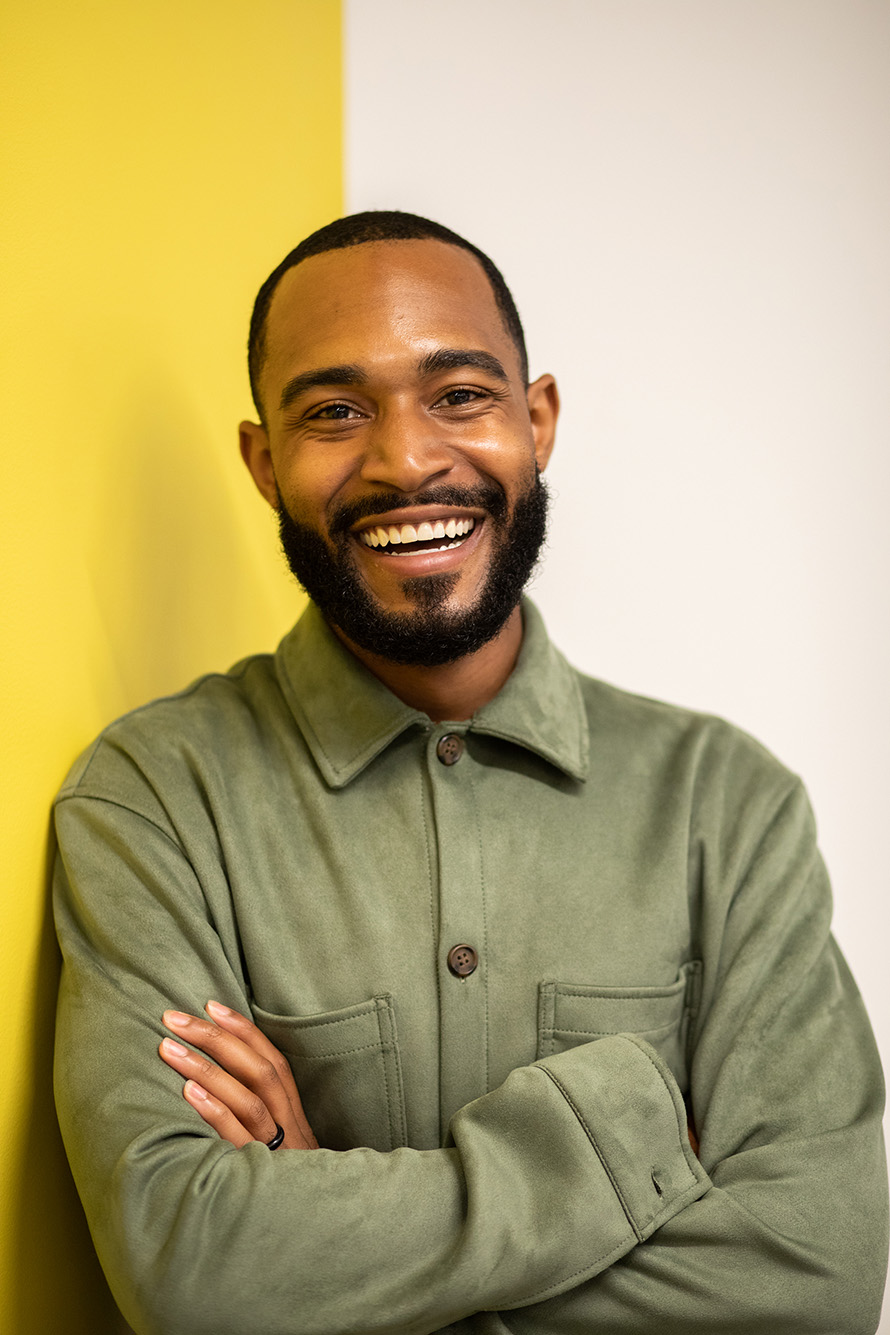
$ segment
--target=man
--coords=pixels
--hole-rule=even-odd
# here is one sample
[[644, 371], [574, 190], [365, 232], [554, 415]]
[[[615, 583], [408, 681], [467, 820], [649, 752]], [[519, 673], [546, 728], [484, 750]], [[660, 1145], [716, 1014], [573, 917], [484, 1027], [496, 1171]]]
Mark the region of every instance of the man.
[[497, 269], [462, 238], [413, 215], [372, 213], [332, 223], [290, 254], [260, 291], [251, 331], [251, 374], [260, 422], [241, 424], [241, 451], [259, 490], [277, 511], [285, 554], [314, 602], [274, 656], [258, 656], [112, 725], [75, 767], [58, 801], [57, 919], [65, 956], [57, 1051], [58, 1105], [72, 1165], [111, 1286], [135, 1331], [222, 1335], [455, 1330], [481, 1333], [874, 1332], [886, 1253], [886, 1181], [880, 1130], [882, 1080], [861, 999], [828, 933], [829, 895], [802, 786], [758, 745], [722, 722], [628, 695], [575, 673], [550, 644], [534, 607], [519, 600], [544, 536], [546, 468], [559, 404], [552, 376], [527, 383], [521, 323]]

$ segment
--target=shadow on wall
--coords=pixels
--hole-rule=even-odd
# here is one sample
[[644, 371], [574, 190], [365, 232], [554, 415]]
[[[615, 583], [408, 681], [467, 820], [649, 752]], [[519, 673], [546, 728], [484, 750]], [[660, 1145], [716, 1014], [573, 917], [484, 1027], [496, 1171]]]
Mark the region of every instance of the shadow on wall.
[[[133, 1335], [110, 1295], [99, 1265], [68, 1165], [55, 1113], [52, 1083], [52, 1064], [55, 1003], [61, 962], [47, 897], [38, 946], [38, 964], [31, 1012], [34, 1053], [31, 1065], [33, 1097], [22, 1154], [16, 1158], [22, 1169], [13, 1194], [15, 1229], [11, 1236], [16, 1250], [14, 1274], [24, 1277], [13, 1293], [14, 1335], [43, 1335], [63, 1329], [67, 1332], [89, 1332], [93, 1335]], [[55, 843], [50, 837], [46, 880], [48, 885]], [[26, 1283], [25, 1278], [45, 1275], [47, 1283]]]

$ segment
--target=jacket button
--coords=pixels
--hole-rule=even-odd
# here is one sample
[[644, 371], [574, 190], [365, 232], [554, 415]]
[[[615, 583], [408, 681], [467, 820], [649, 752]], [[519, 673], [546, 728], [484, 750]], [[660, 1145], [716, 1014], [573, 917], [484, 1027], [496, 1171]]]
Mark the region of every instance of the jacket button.
[[436, 751], [439, 761], [446, 766], [451, 766], [457, 763], [464, 751], [464, 740], [457, 734], [444, 734], [437, 743]]
[[449, 951], [447, 958], [448, 967], [455, 976], [462, 978], [469, 976], [476, 970], [478, 963], [478, 956], [476, 951], [472, 946], [465, 944], [458, 944]]

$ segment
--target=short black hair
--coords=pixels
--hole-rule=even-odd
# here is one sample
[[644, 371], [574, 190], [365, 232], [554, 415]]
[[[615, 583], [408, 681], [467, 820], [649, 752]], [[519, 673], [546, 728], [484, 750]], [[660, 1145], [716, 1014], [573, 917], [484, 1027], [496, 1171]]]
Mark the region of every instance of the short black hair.
[[443, 225], [411, 213], [379, 210], [358, 213], [335, 220], [314, 232], [291, 251], [272, 272], [260, 288], [252, 312], [248, 343], [248, 366], [251, 391], [261, 421], [265, 420], [259, 390], [259, 381], [265, 357], [265, 335], [268, 312], [278, 283], [286, 271], [312, 256], [369, 242], [427, 239], [434, 239], [462, 248], [476, 257], [488, 278], [505, 327], [518, 352], [523, 383], [528, 383], [528, 361], [523, 329], [516, 305], [499, 269], [480, 249]]

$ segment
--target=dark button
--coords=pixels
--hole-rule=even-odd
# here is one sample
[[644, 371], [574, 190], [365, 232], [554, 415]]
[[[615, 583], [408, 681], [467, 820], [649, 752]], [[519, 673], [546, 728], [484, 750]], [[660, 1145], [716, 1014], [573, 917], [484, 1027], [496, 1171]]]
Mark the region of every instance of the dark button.
[[449, 952], [447, 958], [448, 967], [455, 976], [462, 978], [469, 976], [474, 972], [478, 964], [478, 955], [474, 948], [466, 944], [460, 944], [453, 947]]
[[437, 755], [440, 762], [447, 766], [455, 765], [464, 753], [464, 743], [462, 738], [455, 734], [445, 734], [440, 738], [436, 748]]

